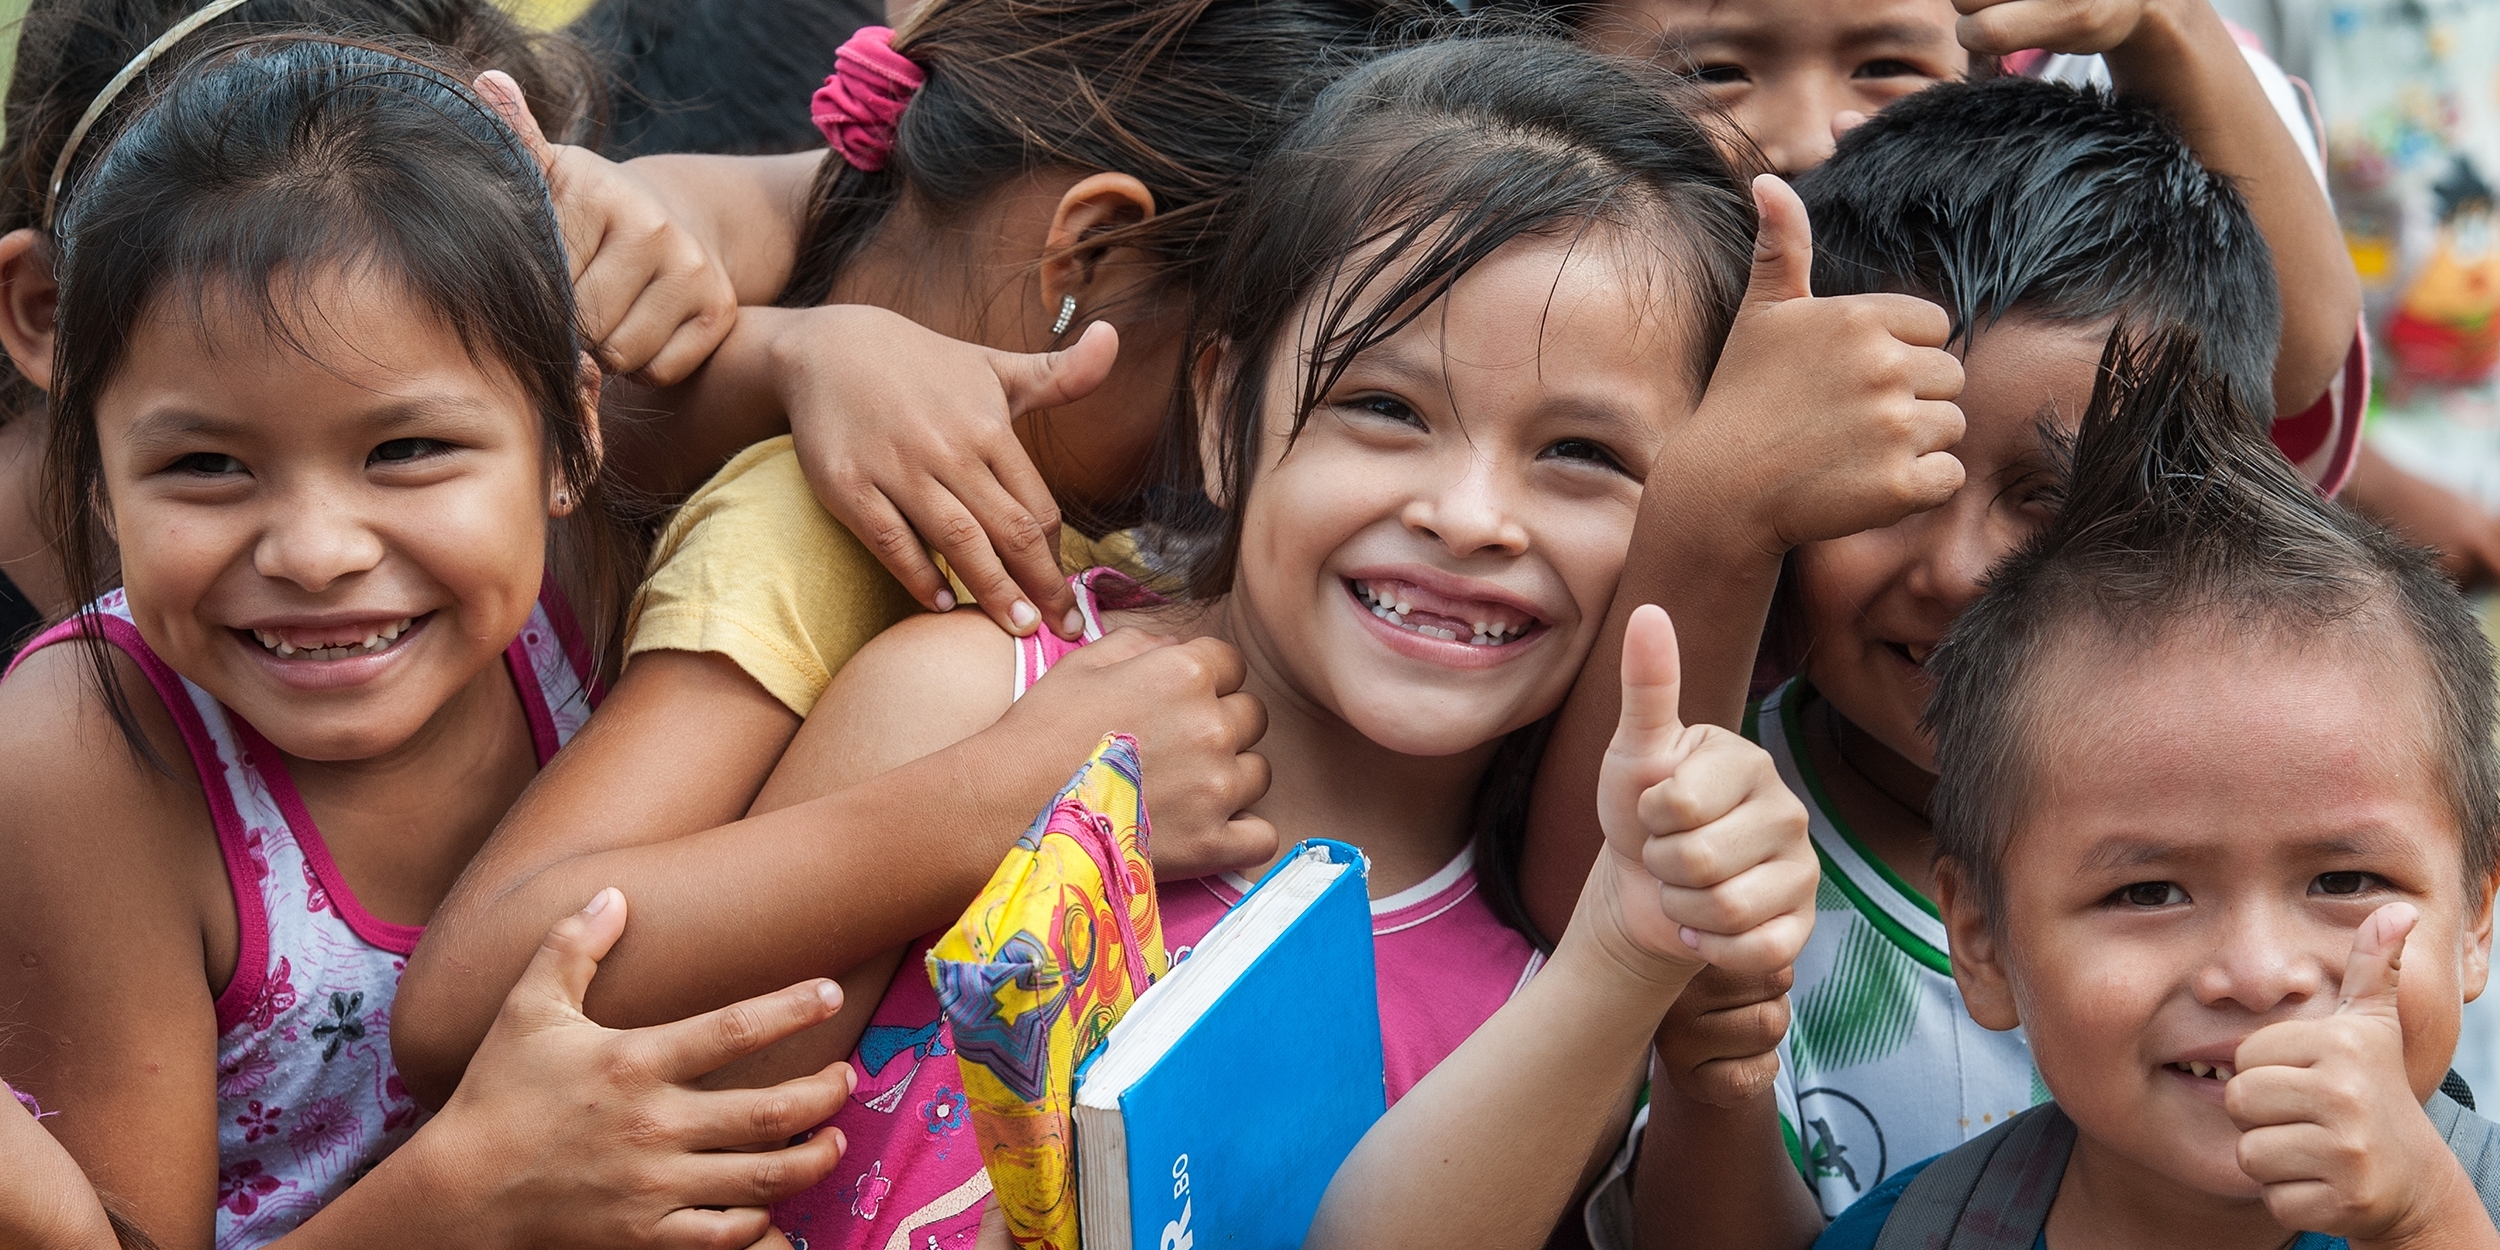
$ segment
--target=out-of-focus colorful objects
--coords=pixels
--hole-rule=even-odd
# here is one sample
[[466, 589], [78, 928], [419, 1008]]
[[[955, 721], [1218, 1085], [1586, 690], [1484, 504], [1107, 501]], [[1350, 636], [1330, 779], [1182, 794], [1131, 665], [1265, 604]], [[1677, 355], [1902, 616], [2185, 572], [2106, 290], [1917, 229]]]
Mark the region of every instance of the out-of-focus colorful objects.
[[1167, 967], [1152, 870], [1145, 853], [1149, 837], [1136, 742], [1112, 733], [1019, 840], [974, 904], [930, 950], [928, 968], [953, 1038], [977, 1140], [1009, 1232], [1019, 1246], [1077, 1250], [1079, 1237], [1071, 1118], [1075, 1065], [1099, 1045], [1133, 1002]]
[[2409, 283], [2387, 328], [2401, 380], [2466, 386], [2487, 379], [2500, 359], [2500, 250], [2493, 249], [2493, 196], [2467, 156], [2459, 155], [2448, 178], [2436, 185], [2440, 218], [2431, 257]]
[[2487, 421], [2496, 398], [2491, 382], [2500, 354], [2500, 254], [2493, 246], [2493, 194], [2484, 177], [2500, 171], [2500, 0], [2327, 0], [2317, 29], [2312, 73], [2326, 141], [2330, 180], [2374, 332], [2380, 340], [2378, 390], [2394, 408]]

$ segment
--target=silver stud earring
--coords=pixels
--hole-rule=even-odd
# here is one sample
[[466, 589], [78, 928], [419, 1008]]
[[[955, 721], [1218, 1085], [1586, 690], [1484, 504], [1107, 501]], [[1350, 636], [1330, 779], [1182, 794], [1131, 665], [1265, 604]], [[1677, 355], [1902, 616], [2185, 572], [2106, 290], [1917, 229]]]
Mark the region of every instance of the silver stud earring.
[[571, 506], [569, 491], [558, 491], [555, 497], [555, 506], [560, 510], [569, 510]]
[[1053, 337], [1064, 334], [1073, 321], [1077, 306], [1077, 302], [1073, 295], [1063, 295], [1059, 308], [1057, 317], [1052, 326], [1050, 332]]

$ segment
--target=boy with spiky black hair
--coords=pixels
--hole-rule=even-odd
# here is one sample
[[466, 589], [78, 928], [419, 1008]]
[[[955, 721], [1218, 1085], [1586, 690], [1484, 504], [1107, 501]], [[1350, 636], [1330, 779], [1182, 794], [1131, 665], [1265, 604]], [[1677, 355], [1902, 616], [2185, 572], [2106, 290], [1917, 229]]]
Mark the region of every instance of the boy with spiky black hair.
[[2045, 1098], [2022, 1033], [1982, 1030], [1963, 1010], [1937, 905], [1927, 807], [1934, 756], [1919, 720], [1930, 690], [1923, 663], [1961, 611], [1979, 596], [1987, 571], [2057, 514], [2065, 446], [2092, 395], [2100, 352], [2117, 324], [2194, 329], [2203, 361], [2248, 411], [2265, 411], [2279, 323], [2271, 255], [2232, 182], [2204, 167], [2165, 115], [2137, 102], [2029, 79], [1934, 86], [1871, 118], [1798, 187], [1816, 232], [1812, 288], [1818, 296], [1895, 291], [1943, 308], [1964, 366], [1962, 486], [1943, 506], [1870, 531], [1800, 545], [1784, 559], [1767, 557], [1751, 602], [1678, 624], [1688, 654], [1686, 683], [1742, 686], [1756, 656], [1749, 640], [1734, 671], [1708, 671], [1711, 637], [1768, 618], [1762, 657], [1785, 681], [1752, 706], [1743, 722], [1806, 804], [1824, 876], [1815, 933], [1787, 983], [1712, 978], [1688, 991], [1661, 1033], [1648, 1121], [1637, 1154], [1592, 1202], [1592, 1234], [1607, 1244], [1696, 1244], [1798, 1250], [1833, 1217], [1905, 1166], [1961, 1143]]
[[2438, 1093], [2464, 1003], [2481, 993], [2488, 973], [2500, 794], [2492, 652], [2472, 612], [2422, 552], [2323, 500], [2271, 450], [2230, 383], [2205, 370], [2193, 333], [2168, 331], [2141, 347], [2114, 339], [2078, 440], [2065, 511], [1996, 574], [1932, 660], [1939, 899], [1968, 1009], [1987, 1029], [2025, 1029], [2053, 1102], [1883, 1183], [1817, 1242], [1830, 1250], [2119, 1245], [2139, 1247], [2499, 1247], [2500, 1130]]

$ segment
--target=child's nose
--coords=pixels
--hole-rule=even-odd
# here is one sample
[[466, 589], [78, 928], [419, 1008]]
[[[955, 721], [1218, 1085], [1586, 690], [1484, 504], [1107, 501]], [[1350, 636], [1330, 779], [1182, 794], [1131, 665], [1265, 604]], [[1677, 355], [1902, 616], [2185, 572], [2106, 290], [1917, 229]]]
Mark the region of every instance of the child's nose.
[[1436, 489], [1418, 493], [1406, 507], [1402, 519], [1408, 527], [1441, 541], [1453, 554], [1468, 555], [1491, 549], [1515, 554], [1526, 551], [1529, 540], [1504, 483], [1480, 460], [1459, 476]]
[[1795, 176], [1822, 164], [1836, 148], [1834, 119], [1842, 103], [1817, 73], [1799, 73], [1782, 77], [1754, 95], [1749, 117], [1741, 119], [1743, 128], [1773, 167], [1784, 175]]
[[337, 508], [306, 500], [277, 507], [254, 548], [254, 567], [263, 576], [292, 583], [307, 591], [320, 592], [340, 578], [373, 569], [380, 561], [384, 546], [372, 530]]
[[2197, 1001], [2209, 1006], [2231, 1005], [2257, 1015], [2297, 1006], [2328, 993], [2328, 969], [2308, 953], [2308, 944], [2300, 927], [2264, 908], [2237, 908], [2216, 940], [2204, 945], [2210, 953], [2195, 980]]

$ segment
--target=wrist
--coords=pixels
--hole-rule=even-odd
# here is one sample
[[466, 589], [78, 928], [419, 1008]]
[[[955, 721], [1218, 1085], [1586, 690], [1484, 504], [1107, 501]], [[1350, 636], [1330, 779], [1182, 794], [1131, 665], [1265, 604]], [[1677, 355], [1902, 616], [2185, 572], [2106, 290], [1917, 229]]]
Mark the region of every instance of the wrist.
[[1616, 897], [1622, 877], [1638, 878], [1634, 888], [1655, 888], [1655, 882], [1637, 861], [1628, 861], [1610, 844], [1601, 847], [1580, 900], [1540, 978], [1560, 971], [1575, 988], [1623, 1006], [1634, 1017], [1646, 1020], [1645, 1032], [1652, 1036], [1676, 999], [1705, 965], [1698, 954], [1689, 952], [1690, 959], [1676, 959], [1654, 953], [1628, 931], [1622, 899]]
[[2418, 1185], [2411, 1207], [2378, 1236], [2349, 1238], [2350, 1250], [2486, 1250], [2500, 1246], [2500, 1236], [2474, 1184], [2444, 1141], [2433, 1130], [2427, 1138], [2437, 1153]]
[[1776, 512], [1767, 505], [1783, 497], [1784, 492], [1748, 480], [1745, 473], [1763, 462], [1739, 446], [1722, 455], [1721, 441], [1708, 436], [1722, 422], [1711, 420], [1707, 404], [1688, 424], [1685, 433], [1663, 446], [1643, 487], [1640, 531], [1658, 536], [1657, 546], [1708, 558], [1711, 563], [1734, 562], [1756, 569], [1767, 566], [1775, 576], [1779, 563], [1795, 543], [1781, 531]]
[[2117, 90], [2163, 101], [2180, 94], [2199, 80], [2200, 63], [2221, 52], [2237, 58], [2238, 47], [2228, 28], [2208, 0], [2148, 0], [2135, 27], [2123, 40], [2102, 54]]

